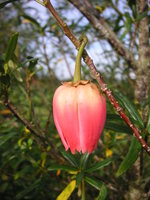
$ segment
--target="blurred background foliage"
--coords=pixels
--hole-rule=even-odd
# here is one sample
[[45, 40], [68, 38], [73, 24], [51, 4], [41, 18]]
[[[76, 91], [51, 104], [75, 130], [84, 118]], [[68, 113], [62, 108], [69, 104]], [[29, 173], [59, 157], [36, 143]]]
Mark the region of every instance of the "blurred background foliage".
[[[112, 199], [110, 200], [136, 199], [133, 192], [136, 190], [140, 191], [142, 199], [150, 199], [150, 179], [149, 175], [150, 169], [150, 161], [148, 155], [144, 154], [137, 140], [132, 136], [132, 132], [114, 110], [111, 104], [107, 101], [107, 118], [104, 130], [97, 149], [92, 155], [84, 155], [77, 154], [73, 157], [69, 152], [65, 152], [53, 122], [52, 109], [52, 100], [55, 89], [64, 81], [71, 80], [74, 72], [75, 58], [77, 53], [74, 47], [66, 37], [52, 16], [42, 6], [35, 2], [26, 0], [22, 1], [12, 1], [0, 2], [0, 96], [0, 199], [4, 200], [41, 199], [81, 199], [81, 182], [83, 177], [85, 177], [85, 182], [86, 199]], [[112, 48], [91, 25], [84, 16], [67, 1], [60, 0], [53, 2], [59, 14], [69, 26], [78, 38], [83, 32], [88, 36], [89, 42], [87, 49], [98, 69], [102, 74], [106, 83], [113, 91], [115, 96], [135, 124], [144, 131], [146, 131], [141, 118], [141, 113], [140, 106], [134, 96], [135, 79], [136, 77], [131, 67], [119, 56], [115, 52]], [[141, 18], [137, 16], [136, 7], [136, 1], [111, 1], [95, 0], [90, 2], [103, 15], [107, 22], [127, 48], [132, 49], [136, 57], [138, 50], [138, 41], [135, 30], [135, 26]], [[28, 121], [41, 137], [43, 141], [35, 135], [22, 123], [16, 118], [4, 103], [7, 95], [15, 109], [24, 119]], [[82, 73], [83, 78], [95, 81], [86, 65], [83, 62]], [[146, 130], [150, 131], [150, 119]], [[138, 159], [138, 165], [133, 163]], [[75, 179], [77, 186], [73, 185]]]

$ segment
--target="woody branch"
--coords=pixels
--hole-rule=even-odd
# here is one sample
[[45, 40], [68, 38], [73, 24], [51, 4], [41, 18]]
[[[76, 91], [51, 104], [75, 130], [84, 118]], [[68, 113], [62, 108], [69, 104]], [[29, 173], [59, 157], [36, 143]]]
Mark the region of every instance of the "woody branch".
[[[104, 81], [102, 77], [98, 71], [97, 71], [92, 59], [89, 56], [86, 50], [84, 50], [83, 55], [84, 62], [86, 63], [90, 70], [93, 75], [97, 81], [101, 88], [101, 89], [105, 94], [114, 108], [118, 113], [120, 116], [126, 123], [131, 129], [135, 137], [138, 139], [142, 146], [149, 155], [150, 155], [150, 148], [143, 138], [142, 137], [140, 133], [141, 131], [133, 124], [129, 118], [125, 113], [122, 108], [116, 100], [112, 94], [111, 90], [107, 88], [107, 86]], [[71, 41], [78, 50], [80, 43], [73, 34], [69, 28], [66, 23], [64, 23], [52, 5], [50, 1], [51, 0], [44, 0], [44, 4], [47, 8], [52, 14], [60, 26], [63, 30], [65, 34]]]

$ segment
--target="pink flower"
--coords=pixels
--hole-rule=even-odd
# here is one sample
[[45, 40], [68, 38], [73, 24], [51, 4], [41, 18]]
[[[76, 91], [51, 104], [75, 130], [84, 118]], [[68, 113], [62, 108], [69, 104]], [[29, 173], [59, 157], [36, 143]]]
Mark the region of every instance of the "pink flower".
[[54, 121], [59, 134], [63, 144], [66, 150], [70, 148], [73, 155], [77, 151], [82, 151], [82, 153], [86, 153], [86, 152], [90, 153], [96, 148], [101, 134], [104, 127], [106, 116], [106, 101], [104, 97], [100, 92], [100, 91], [96, 85], [87, 81], [79, 81], [76, 85], [71, 82], [64, 83], [64, 84], [57, 88], [53, 98], [53, 111]]

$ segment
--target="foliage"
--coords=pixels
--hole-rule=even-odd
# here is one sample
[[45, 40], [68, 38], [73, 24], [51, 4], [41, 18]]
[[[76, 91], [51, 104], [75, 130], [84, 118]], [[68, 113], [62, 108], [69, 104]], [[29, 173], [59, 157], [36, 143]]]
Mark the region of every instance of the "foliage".
[[[19, 1], [11, 0], [0, 3], [1, 14], [0, 15], [0, 25], [1, 29], [0, 36], [0, 140], [0, 199], [6, 200], [13, 199], [19, 200], [26, 199], [81, 199], [83, 183], [85, 184], [85, 189], [86, 199], [96, 199], [100, 200], [109, 199], [125, 199], [126, 194], [130, 193], [130, 187], [137, 179], [141, 183], [143, 191], [147, 194], [150, 188], [148, 176], [149, 176], [150, 162], [148, 155], [144, 154], [138, 141], [132, 135], [132, 131], [117, 114], [112, 107], [112, 106], [107, 100], [107, 118], [104, 130], [97, 148], [91, 155], [87, 154], [83, 155], [79, 153], [73, 155], [69, 152], [65, 152], [62, 145], [53, 122], [52, 109], [52, 99], [55, 90], [61, 81], [65, 81], [72, 78], [76, 52], [74, 48], [64, 36], [58, 25], [52, 17], [44, 11], [39, 15], [38, 4], [34, 2], [35, 8], [27, 1]], [[105, 46], [105, 42], [91, 26], [84, 17], [75, 10], [73, 6], [66, 1], [61, 1], [56, 6], [61, 16], [68, 16], [63, 18], [78, 37], [83, 32], [87, 34], [89, 39], [89, 45], [88, 49], [91, 53], [99, 70], [101, 71], [105, 80], [113, 91], [118, 101], [133, 121], [142, 131], [143, 136], [148, 140], [150, 132], [150, 110], [149, 113], [147, 123], [143, 122], [141, 114], [141, 107], [133, 93], [136, 81], [134, 72], [121, 57], [118, 57], [109, 45]], [[102, 13], [117, 35], [128, 48], [133, 41], [133, 35], [135, 24], [139, 22], [145, 15], [145, 13], [139, 16], [136, 10], [136, 4], [131, 1], [125, 2], [120, 7], [121, 13], [117, 12], [112, 1], [96, 1], [90, 1], [98, 11]], [[5, 103], [4, 103], [8, 97], [15, 109], [36, 131], [40, 139], [15, 117]], [[87, 67], [83, 63], [82, 74], [84, 78], [94, 80]], [[141, 173], [140, 178], [137, 178], [136, 167], [135, 162], [141, 154], [141, 161], [140, 165]], [[134, 49], [136, 56], [138, 52], [138, 42]], [[76, 13], [76, 17], [71, 16], [72, 12]], [[127, 11], [123, 12], [125, 6]]]

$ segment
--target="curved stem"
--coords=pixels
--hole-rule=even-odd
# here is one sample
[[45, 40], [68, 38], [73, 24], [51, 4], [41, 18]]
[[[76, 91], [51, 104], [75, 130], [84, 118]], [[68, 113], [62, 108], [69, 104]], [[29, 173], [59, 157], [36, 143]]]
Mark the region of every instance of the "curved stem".
[[80, 42], [81, 40], [81, 45], [80, 45], [76, 59], [75, 69], [74, 78], [73, 82], [75, 83], [79, 81], [80, 79], [81, 81], [81, 60], [84, 49], [86, 44], [87, 44], [88, 40], [87, 36], [85, 35], [84, 35], [80, 37], [79, 40]]

